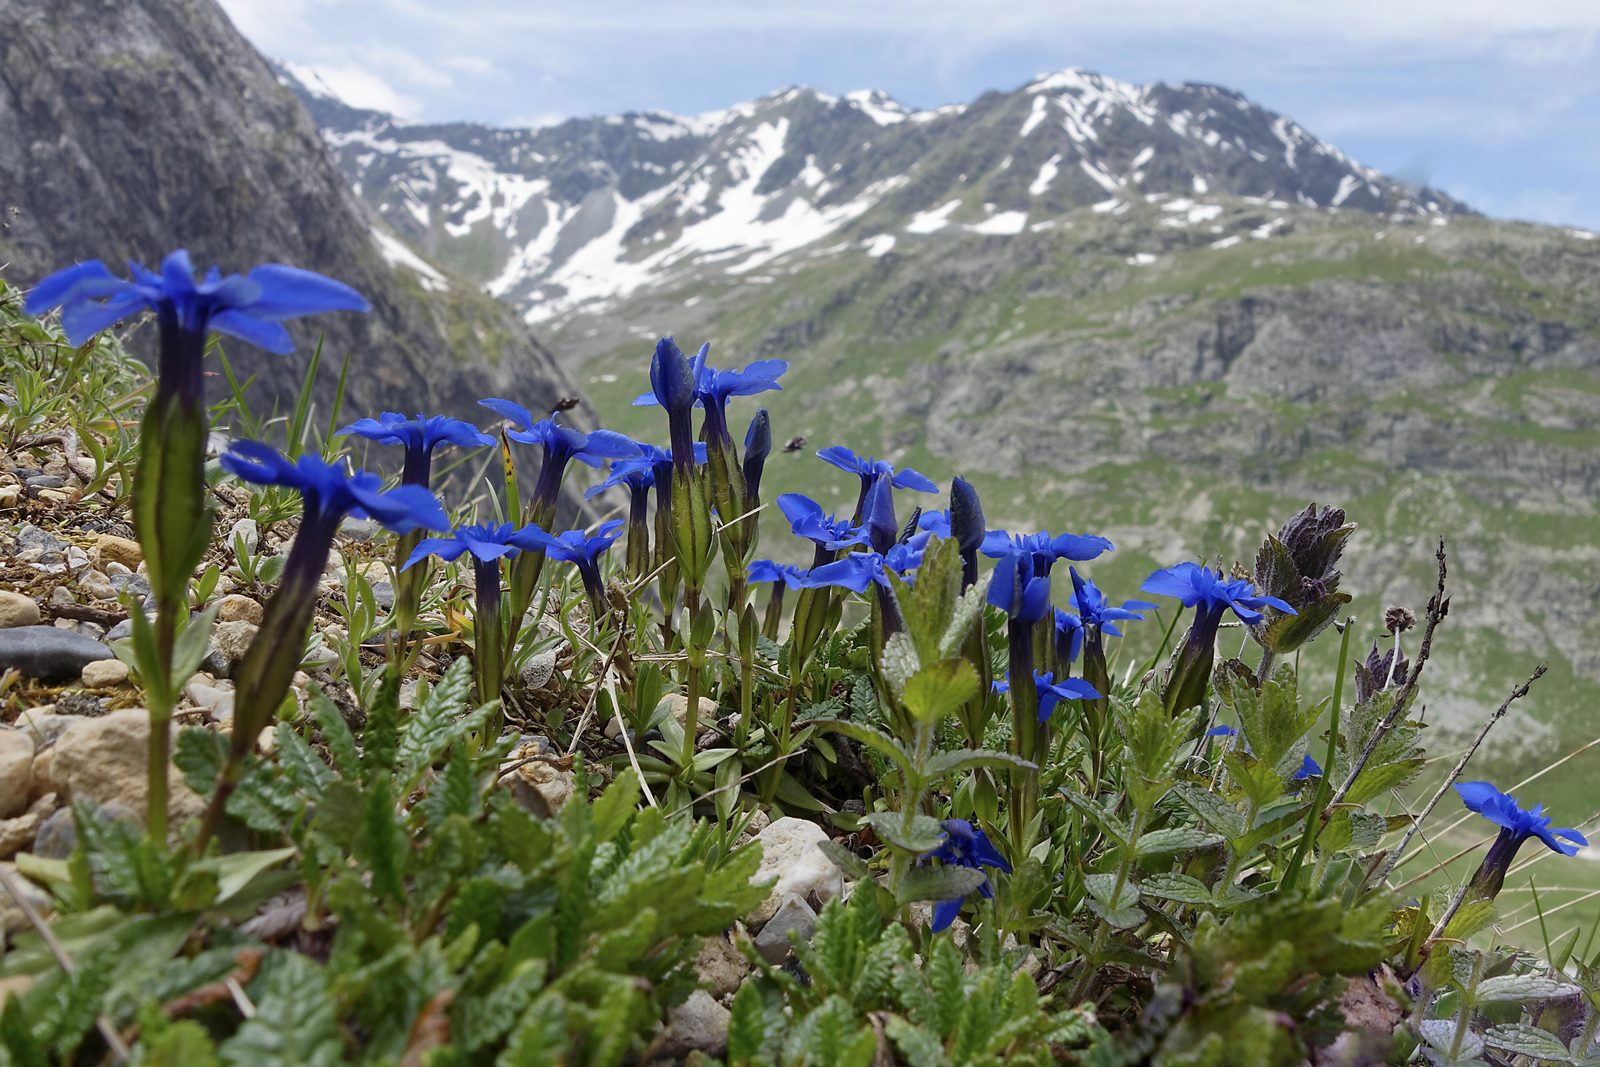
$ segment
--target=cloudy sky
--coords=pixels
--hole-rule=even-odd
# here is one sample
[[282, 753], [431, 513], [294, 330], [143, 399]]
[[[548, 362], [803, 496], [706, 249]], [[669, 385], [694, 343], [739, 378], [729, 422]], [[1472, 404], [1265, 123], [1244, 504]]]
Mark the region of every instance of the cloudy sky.
[[1040, 72], [1076, 65], [1132, 81], [1208, 81], [1237, 88], [1371, 165], [1410, 180], [1431, 182], [1490, 214], [1600, 229], [1600, 0], [1212, 0], [1006, 0], [818, 0], [794, 5], [762, 0], [565, 0], [221, 0], [238, 26], [266, 55], [312, 68], [346, 101], [424, 120], [471, 119], [501, 125], [532, 125], [574, 115], [657, 109], [686, 114], [715, 109], [795, 83], [835, 92], [877, 87], [918, 108], [971, 99], [988, 88], [1014, 88]]

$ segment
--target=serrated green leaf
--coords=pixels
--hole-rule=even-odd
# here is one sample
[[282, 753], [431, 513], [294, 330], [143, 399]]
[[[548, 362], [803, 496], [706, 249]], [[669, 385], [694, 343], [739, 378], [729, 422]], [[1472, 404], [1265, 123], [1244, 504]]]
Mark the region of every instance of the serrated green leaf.
[[1484, 979], [1473, 989], [1473, 999], [1479, 1003], [1510, 1002], [1524, 1002], [1570, 996], [1582, 991], [1577, 987], [1542, 975], [1530, 974], [1512, 974]]
[[1197, 878], [1176, 872], [1164, 872], [1147, 876], [1140, 881], [1139, 889], [1142, 896], [1195, 905], [1210, 905], [1215, 903], [1209, 888]]
[[955, 713], [964, 704], [978, 695], [980, 687], [977, 671], [970, 662], [964, 659], [945, 659], [922, 667], [910, 678], [905, 687], [902, 699], [913, 716], [924, 722], [935, 722]]
[[1038, 768], [1034, 763], [1006, 752], [983, 749], [957, 749], [937, 753], [928, 760], [924, 769], [927, 781], [933, 782], [964, 770], [987, 768], [1003, 770], [1033, 770]]
[[904, 774], [912, 768], [913, 762], [909, 753], [892, 737], [872, 727], [845, 720], [812, 720], [817, 729], [842, 734], [877, 751], [891, 760]]
[[1561, 1062], [1571, 1062], [1569, 1050], [1554, 1036], [1538, 1028], [1517, 1023], [1494, 1025], [1483, 1034], [1485, 1045], [1514, 1054]]
[[274, 953], [248, 990], [257, 1010], [221, 1048], [224, 1061], [236, 1067], [333, 1067], [343, 1061], [343, 1050], [335, 1016], [335, 1000], [329, 994], [325, 972], [306, 956], [291, 952]]
[[1192, 827], [1171, 827], [1142, 834], [1135, 844], [1135, 854], [1141, 857], [1206, 848], [1222, 843], [1222, 836]]
[[950, 865], [916, 867], [907, 872], [902, 883], [898, 899], [898, 903], [905, 904], [917, 901], [941, 901], [963, 898], [979, 889], [988, 880], [982, 871], [973, 868]]
[[1238, 839], [1245, 831], [1243, 814], [1221, 796], [1188, 783], [1180, 783], [1173, 789], [1178, 798], [1204, 822], [1228, 839]]
[[903, 815], [889, 812], [872, 812], [863, 817], [863, 822], [872, 827], [879, 838], [906, 851], [919, 854], [930, 852], [943, 842], [944, 832], [941, 824], [931, 817], [919, 814], [913, 817], [909, 829], [905, 828]]

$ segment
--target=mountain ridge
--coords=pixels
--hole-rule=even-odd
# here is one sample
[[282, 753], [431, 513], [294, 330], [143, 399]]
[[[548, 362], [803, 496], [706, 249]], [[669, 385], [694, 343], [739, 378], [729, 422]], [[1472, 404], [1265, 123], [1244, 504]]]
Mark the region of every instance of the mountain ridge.
[[1074, 68], [1034, 78], [1014, 91], [989, 91], [969, 103], [916, 111], [875, 89], [835, 96], [799, 86], [689, 118], [658, 111], [578, 118], [527, 130], [468, 123], [409, 123], [375, 111], [350, 108], [312, 89], [281, 65], [278, 77], [306, 99], [341, 168], [364, 199], [424, 255], [449, 264], [518, 308], [529, 322], [559, 325], [575, 314], [599, 311], [637, 292], [712, 268], [736, 274], [831, 239], [859, 239], [878, 251], [953, 225], [1006, 237], [1075, 209], [1124, 197], [1242, 197], [1406, 215], [1462, 216], [1471, 210], [1437, 190], [1413, 188], [1362, 165], [1293, 122], [1233, 91], [1202, 83], [1135, 85]]

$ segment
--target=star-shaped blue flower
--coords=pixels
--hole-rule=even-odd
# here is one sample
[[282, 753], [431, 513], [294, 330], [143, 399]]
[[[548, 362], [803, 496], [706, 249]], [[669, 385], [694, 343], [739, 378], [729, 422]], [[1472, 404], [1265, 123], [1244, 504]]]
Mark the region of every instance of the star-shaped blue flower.
[[888, 589], [890, 572], [904, 578], [922, 564], [922, 551], [908, 543], [893, 545], [887, 553], [868, 551], [850, 553], [831, 563], [816, 567], [810, 573], [808, 581], [815, 586], [834, 586], [848, 589], [857, 593], [865, 593], [874, 583]]
[[811, 587], [809, 572], [804, 568], [789, 564], [780, 563], [766, 559], [758, 559], [751, 563], [747, 572], [747, 581], [752, 584], [780, 583], [789, 589], [802, 589]]
[[992, 558], [1000, 558], [1009, 553], [1024, 552], [1032, 555], [1036, 574], [1048, 575], [1054, 562], [1061, 559], [1080, 561], [1091, 560], [1115, 547], [1110, 540], [1100, 536], [1065, 533], [1054, 535], [1045, 530], [1031, 534], [1010, 534], [1003, 530], [988, 530], [981, 544], [982, 553]]
[[1041, 724], [1048, 721], [1061, 700], [1096, 700], [1102, 696], [1092, 685], [1081, 679], [1068, 677], [1056, 682], [1052, 672], [1036, 672], [1034, 678], [1038, 701], [1038, 720]]
[[1531, 837], [1536, 837], [1550, 849], [1567, 856], [1576, 855], [1579, 846], [1588, 846], [1585, 835], [1572, 828], [1551, 828], [1552, 819], [1543, 814], [1543, 805], [1536, 805], [1531, 809], [1523, 809], [1512, 796], [1499, 790], [1488, 782], [1455, 783], [1454, 787], [1467, 807], [1510, 834], [1516, 846]]
[[512, 401], [496, 398], [479, 400], [480, 405], [488, 408], [519, 427], [506, 433], [513, 440], [542, 446], [543, 454], [540, 472], [533, 496], [534, 501], [549, 506], [554, 504], [567, 466], [573, 459], [592, 468], [600, 468], [606, 460], [638, 457], [641, 453], [639, 446], [623, 434], [605, 430], [583, 432], [560, 424], [557, 414], [537, 421], [528, 409]]
[[937, 492], [937, 486], [931, 479], [911, 468], [897, 469], [887, 461], [859, 456], [844, 446], [832, 446], [817, 451], [818, 458], [844, 471], [858, 475], [864, 494], [878, 477], [887, 475], [894, 487], [920, 492]]
[[494, 438], [464, 421], [444, 416], [426, 417], [419, 413], [413, 418], [394, 412], [383, 412], [377, 419], [367, 418], [359, 419], [336, 432], [336, 436], [359, 436], [384, 445], [402, 445], [405, 449], [402, 483], [427, 486], [430, 482], [432, 453], [442, 444], [466, 448], [494, 445]]
[[293, 342], [281, 324], [286, 319], [332, 310], [368, 311], [371, 305], [349, 286], [313, 272], [277, 263], [262, 264], [244, 274], [221, 275], [216, 266], [198, 278], [187, 251], [179, 248], [164, 259], [159, 274], [130, 261], [131, 280], [119, 279], [99, 260], [84, 261], [44, 278], [25, 300], [25, 311], [36, 316], [60, 306], [63, 329], [72, 345], [81, 346], [96, 333], [145, 309], [170, 317], [179, 330], [203, 334], [209, 329], [238, 338], [281, 355], [292, 350]]
[[530, 523], [512, 535], [511, 542], [525, 551], [543, 551], [548, 558], [573, 563], [577, 569], [591, 600], [597, 607], [604, 602], [604, 588], [599, 569], [599, 559], [621, 535], [624, 525], [623, 519], [612, 519], [600, 525], [592, 536], [579, 529], [568, 530], [560, 534], [551, 534], [535, 524]]
[[512, 541], [518, 529], [510, 523], [483, 523], [458, 527], [447, 537], [426, 539], [420, 542], [402, 566], [403, 571], [431, 555], [452, 562], [464, 554], [470, 554], [477, 562], [488, 563], [516, 553], [521, 549]]
[[368, 471], [348, 472], [342, 463], [329, 463], [310, 453], [291, 461], [270, 446], [249, 440], [235, 440], [220, 461], [225, 470], [248, 482], [296, 489], [303, 495], [308, 523], [333, 530], [346, 515], [371, 518], [399, 534], [416, 529], [448, 530], [449, 520], [434, 495], [424, 487], [403, 485], [384, 491], [381, 477]]
[[1261, 609], [1270, 607], [1288, 614], [1297, 614], [1289, 604], [1278, 598], [1258, 594], [1249, 579], [1226, 579], [1220, 569], [1215, 571], [1191, 562], [1185, 562], [1154, 572], [1141, 585], [1141, 591], [1176, 598], [1186, 607], [1195, 607], [1200, 614], [1219, 618], [1230, 608], [1242, 622], [1254, 625], [1262, 620]]
[[1007, 553], [999, 559], [992, 574], [986, 602], [1006, 612], [1013, 621], [1031, 624], [1043, 618], [1049, 609], [1050, 581], [1048, 576], [1035, 574], [1033, 554], [1025, 551]]
[[[922, 863], [935, 858], [943, 864], [981, 870], [986, 867], [996, 869], [1008, 874], [1012, 871], [1011, 865], [994, 847], [982, 830], [961, 819], [944, 820], [944, 840], [938, 847], [925, 854], [918, 862]], [[936, 902], [932, 910], [931, 931], [937, 933], [947, 929], [959, 914], [965, 897], [959, 897]], [[983, 897], [992, 899], [993, 891], [987, 877], [977, 890]]]
[[801, 494], [788, 492], [777, 499], [777, 507], [789, 521], [794, 534], [811, 541], [823, 549], [834, 551], [865, 543], [867, 538], [866, 530], [827, 513], [819, 503]]

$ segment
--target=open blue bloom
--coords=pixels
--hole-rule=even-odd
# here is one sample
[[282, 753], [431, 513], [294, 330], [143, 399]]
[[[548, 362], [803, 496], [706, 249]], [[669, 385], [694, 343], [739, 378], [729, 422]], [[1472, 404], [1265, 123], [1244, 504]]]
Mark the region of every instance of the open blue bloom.
[[1163, 691], [1163, 702], [1172, 715], [1202, 703], [1213, 665], [1216, 636], [1225, 613], [1231, 609], [1242, 622], [1253, 625], [1263, 620], [1262, 609], [1270, 607], [1288, 614], [1297, 612], [1280, 598], [1258, 595], [1249, 579], [1227, 579], [1220, 570], [1214, 571], [1190, 561], [1154, 572], [1141, 585], [1142, 591], [1177, 598], [1184, 606], [1195, 608], [1195, 615], [1184, 641], [1175, 654]]
[[788, 492], [777, 499], [777, 507], [789, 521], [794, 534], [813, 542], [820, 551], [831, 552], [866, 543], [867, 533], [865, 529], [826, 513], [819, 503], [801, 494]]
[[79, 347], [100, 331], [147, 309], [156, 313], [161, 335], [160, 387], [197, 399], [202, 395], [200, 364], [208, 331], [229, 335], [280, 355], [292, 351], [293, 342], [281, 322], [288, 319], [333, 310], [368, 311], [368, 302], [349, 286], [311, 271], [275, 263], [259, 265], [244, 275], [223, 275], [214, 267], [198, 278], [187, 251], [180, 249], [167, 255], [158, 274], [130, 261], [131, 280], [119, 279], [99, 260], [87, 260], [47, 277], [34, 288], [23, 305], [28, 314], [39, 315], [60, 306], [63, 329], [71, 343]]
[[429, 486], [431, 476], [431, 460], [434, 450], [441, 445], [452, 445], [460, 447], [480, 447], [494, 444], [494, 438], [464, 421], [444, 416], [425, 417], [419, 413], [413, 419], [396, 412], [383, 412], [377, 419], [369, 418], [360, 419], [337, 431], [336, 435], [360, 436], [380, 444], [405, 446], [405, 456], [402, 477], [402, 484]]
[[1035, 574], [1032, 553], [1018, 551], [1002, 556], [993, 571], [987, 597], [988, 603], [1006, 612], [1011, 619], [1031, 625], [1043, 618], [1049, 608], [1050, 580], [1048, 576]]
[[932, 511], [923, 511], [920, 515], [918, 521], [919, 530], [937, 537], [948, 539], [952, 536], [951, 529], [950, 513], [949, 509]]
[[366, 471], [347, 472], [342, 463], [329, 463], [310, 453], [291, 461], [269, 446], [251, 440], [234, 441], [220, 462], [227, 471], [248, 482], [292, 488], [301, 492], [306, 507], [301, 536], [308, 525], [317, 530], [334, 529], [345, 516], [370, 517], [395, 532], [404, 533], [416, 529], [446, 530], [450, 524], [436, 497], [426, 489], [416, 486], [401, 486], [385, 491], [380, 476]]
[[378, 475], [364, 471], [349, 473], [342, 463], [331, 464], [310, 453], [291, 461], [268, 445], [240, 439], [220, 459], [223, 468], [246, 482], [297, 489], [303, 497], [302, 519], [276, 591], [267, 602], [260, 628], [234, 673], [238, 693], [229, 759], [235, 764], [254, 749], [255, 740], [281, 705], [300, 662], [303, 643], [317, 600], [318, 589], [339, 524], [346, 515], [370, 517], [399, 534], [418, 529], [446, 530], [450, 524], [436, 497], [424, 487], [403, 485], [386, 491]]
[[[705, 408], [707, 436], [719, 443], [731, 443], [726, 424], [726, 404], [733, 396], [749, 396], [783, 388], [777, 380], [789, 369], [786, 361], [773, 359], [755, 361], [742, 370], [720, 370], [708, 364], [709, 344], [704, 344], [688, 364], [692, 395], [691, 405]], [[633, 402], [635, 406], [660, 405], [672, 410], [668, 398], [682, 402], [677, 390], [684, 380], [669, 355], [664, 362], [660, 357], [660, 346], [658, 342], [658, 357], [652, 364], [652, 391], [638, 396]], [[658, 367], [662, 368], [659, 375], [669, 386], [665, 393], [658, 378]], [[671, 338], [664, 338], [662, 343], [671, 344]]]
[[[1013, 868], [991, 843], [982, 830], [961, 819], [944, 820], [944, 839], [942, 843], [919, 859], [919, 864], [935, 858], [945, 865], [965, 867], [973, 869], [993, 868], [1009, 874]], [[931, 931], [936, 933], [947, 929], [958, 915], [965, 897], [936, 902], [932, 910]], [[977, 890], [981, 896], [992, 899], [993, 890], [986, 878]]]
[[420, 542], [402, 566], [403, 571], [431, 555], [446, 561], [452, 561], [464, 554], [470, 554], [476, 562], [490, 563], [518, 552], [519, 548], [512, 540], [518, 529], [510, 523], [483, 523], [458, 527], [446, 537], [426, 539]]
[[852, 552], [831, 563], [817, 567], [810, 572], [808, 582], [814, 586], [836, 586], [862, 594], [875, 585], [887, 590], [889, 586], [888, 574], [893, 573], [903, 578], [922, 564], [922, 552], [910, 544], [896, 544], [886, 554], [873, 551]]
[[547, 511], [554, 507], [566, 467], [572, 459], [594, 468], [600, 468], [605, 460], [638, 457], [641, 453], [639, 446], [624, 435], [613, 431], [597, 430], [586, 433], [560, 424], [555, 414], [537, 421], [528, 409], [509, 400], [489, 398], [478, 402], [519, 427], [506, 435], [513, 440], [543, 446], [542, 464], [533, 495], [534, 505]]
[[1511, 795], [1501, 792], [1488, 782], [1474, 782], [1456, 783], [1454, 787], [1467, 807], [1514, 836], [1518, 845], [1531, 837], [1537, 837], [1551, 850], [1567, 856], [1576, 855], [1579, 846], [1587, 846], [1588, 842], [1584, 835], [1572, 828], [1551, 828], [1552, 819], [1543, 814], [1543, 805], [1536, 805], [1531, 809], [1523, 809]]
[[1252, 582], [1247, 578], [1227, 579], [1220, 570], [1213, 571], [1196, 563], [1185, 562], [1154, 572], [1141, 585], [1141, 591], [1176, 598], [1186, 607], [1195, 607], [1199, 613], [1213, 614], [1219, 619], [1230, 608], [1243, 623], [1254, 624], [1262, 620], [1261, 609], [1270, 607], [1291, 615], [1297, 613], [1290, 605], [1279, 598], [1257, 594]]
[[1068, 533], [1053, 535], [1046, 531], [1029, 534], [1009, 534], [1003, 530], [987, 530], [981, 543], [982, 554], [998, 559], [1009, 553], [1021, 551], [1033, 555], [1035, 572], [1041, 575], [1048, 575], [1053, 564], [1060, 559], [1083, 561], [1093, 559], [1115, 547], [1111, 541], [1098, 535], [1083, 535]]
[[1204, 736], [1209, 737], [1222, 737], [1231, 738], [1237, 736], [1239, 732], [1237, 728], [1229, 725], [1217, 725], [1206, 731]]
[[1072, 609], [1084, 626], [1098, 626], [1105, 635], [1117, 637], [1123, 636], [1116, 623], [1120, 621], [1143, 621], [1143, 612], [1156, 610], [1158, 605], [1140, 600], [1127, 600], [1120, 607], [1110, 603], [1092, 581], [1082, 577], [1074, 568], [1069, 568], [1074, 587], [1071, 597]]
[[817, 451], [817, 456], [831, 465], [859, 477], [860, 487], [854, 518], [859, 522], [865, 509], [867, 496], [876, 480], [882, 476], [888, 476], [893, 486], [918, 492], [937, 492], [937, 485], [924, 475], [910, 468], [898, 470], [887, 461], [857, 456], [854, 452], [842, 446], [832, 446]]
[[1522, 845], [1530, 838], [1538, 838], [1547, 848], [1566, 856], [1576, 855], [1579, 846], [1588, 846], [1588, 839], [1573, 828], [1552, 828], [1550, 817], [1544, 815], [1542, 805], [1536, 805], [1531, 809], [1523, 809], [1512, 796], [1502, 792], [1488, 782], [1455, 783], [1454, 787], [1467, 807], [1500, 828], [1498, 835], [1469, 882], [1468, 891], [1479, 898], [1492, 900], [1502, 888], [1504, 878]]
[[543, 551], [548, 558], [573, 563], [578, 570], [592, 605], [596, 608], [596, 620], [605, 603], [604, 587], [599, 570], [599, 559], [621, 535], [624, 524], [622, 519], [612, 519], [602, 524], [593, 535], [586, 535], [582, 529], [569, 530], [558, 535], [551, 534], [535, 524], [529, 524], [512, 536], [512, 542], [522, 549]]
[[1052, 672], [1039, 672], [1033, 675], [1038, 699], [1038, 721], [1042, 724], [1048, 720], [1061, 700], [1098, 700], [1102, 695], [1094, 686], [1081, 679], [1069, 677], [1056, 681]]
[[751, 563], [747, 572], [747, 581], [752, 584], [778, 583], [787, 588], [797, 590], [811, 587], [809, 573], [805, 568], [764, 559], [758, 559]]
[[1321, 777], [1324, 773], [1322, 768], [1310, 755], [1305, 754], [1301, 765], [1292, 776], [1292, 781], [1303, 781], [1313, 777]]

